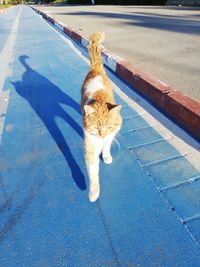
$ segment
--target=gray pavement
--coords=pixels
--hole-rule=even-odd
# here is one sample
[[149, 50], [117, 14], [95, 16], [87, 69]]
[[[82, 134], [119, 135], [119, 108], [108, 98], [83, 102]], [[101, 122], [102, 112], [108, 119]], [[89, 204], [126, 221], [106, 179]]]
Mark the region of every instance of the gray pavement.
[[137, 67], [148, 73], [194, 99], [200, 101], [200, 83], [199, 79], [200, 67], [200, 9], [181, 7], [158, 7], [116, 6], [37, 6], [39, 9], [72, 28], [81, 31], [87, 37], [93, 32], [99, 30], [103, 30], [106, 34], [105, 46], [111, 51], [122, 57]]

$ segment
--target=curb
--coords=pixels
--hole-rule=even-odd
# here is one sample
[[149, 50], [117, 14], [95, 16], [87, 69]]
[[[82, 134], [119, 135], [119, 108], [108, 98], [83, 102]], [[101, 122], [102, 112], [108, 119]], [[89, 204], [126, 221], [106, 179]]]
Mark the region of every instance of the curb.
[[[102, 53], [103, 61], [106, 66], [110, 69], [121, 79], [149, 99], [158, 107], [172, 117], [179, 125], [184, 127], [197, 138], [200, 138], [200, 103], [183, 94], [157, 79], [136, 68], [132, 65], [126, 61], [122, 59], [116, 55], [111, 53], [103, 47]], [[74, 30], [60, 22], [56, 21], [45, 13], [32, 7], [31, 8], [35, 11], [64, 33], [74, 41], [87, 50], [88, 39], [78, 32]]]

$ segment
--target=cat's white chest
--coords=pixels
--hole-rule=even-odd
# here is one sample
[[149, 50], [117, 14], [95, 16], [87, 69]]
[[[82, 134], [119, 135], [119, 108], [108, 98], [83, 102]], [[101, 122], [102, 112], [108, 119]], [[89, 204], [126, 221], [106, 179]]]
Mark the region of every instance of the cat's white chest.
[[[95, 135], [93, 135], [87, 132], [87, 130], [84, 131], [84, 132], [87, 137], [91, 143], [92, 143], [94, 147], [98, 148], [98, 150], [102, 150], [102, 149], [104, 145], [111, 137], [112, 136], [107, 136], [103, 138]], [[112, 137], [113, 139], [113, 136]]]
[[86, 135], [93, 144], [98, 145], [100, 146], [104, 144], [106, 140], [106, 137], [104, 138], [94, 135], [91, 134], [86, 131], [85, 132]]

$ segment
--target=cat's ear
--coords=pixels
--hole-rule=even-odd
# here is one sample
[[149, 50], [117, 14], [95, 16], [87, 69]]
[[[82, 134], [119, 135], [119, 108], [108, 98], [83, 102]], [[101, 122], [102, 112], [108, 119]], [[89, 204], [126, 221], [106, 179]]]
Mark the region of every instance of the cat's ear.
[[92, 107], [93, 106], [88, 105], [84, 105], [84, 110], [86, 115], [92, 114], [93, 113], [97, 111]]
[[109, 103], [107, 103], [108, 109], [109, 109], [109, 113], [118, 112], [120, 111], [122, 106], [120, 105], [113, 104]]

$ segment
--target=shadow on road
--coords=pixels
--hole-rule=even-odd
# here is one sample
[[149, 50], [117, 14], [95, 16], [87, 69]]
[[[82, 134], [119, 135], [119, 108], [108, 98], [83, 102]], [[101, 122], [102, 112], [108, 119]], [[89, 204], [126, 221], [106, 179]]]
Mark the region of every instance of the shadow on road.
[[84, 12], [62, 13], [57, 13], [60, 15], [72, 15], [85, 16], [98, 17], [116, 19], [120, 19], [124, 20], [124, 23], [130, 25], [138, 27], [153, 28], [153, 29], [169, 31], [183, 33], [195, 34], [199, 34], [200, 32], [200, 22], [196, 20], [188, 20], [188, 16], [172, 16], [168, 15], [168, 16], [160, 14], [146, 13], [132, 12], [128, 14], [122, 13], [114, 13], [105, 12], [107, 13], [99, 12], [86, 12], [82, 11]]
[[[41, 120], [55, 141], [67, 162], [71, 172], [74, 181], [80, 190], [86, 190], [86, 184], [84, 176], [71, 151], [69, 146], [55, 120], [57, 116], [64, 120], [70, 125], [77, 134], [83, 137], [82, 129], [72, 117], [62, 108], [60, 104], [64, 104], [70, 106], [78, 113], [80, 113], [80, 108], [78, 103], [43, 76], [30, 67], [27, 62], [28, 56], [23, 55], [19, 57], [19, 60], [25, 69], [21, 80], [12, 83], [14, 86], [17, 93], [26, 100]], [[0, 207], [0, 213], [8, 212], [8, 220], [0, 231], [0, 243], [8, 236], [9, 232], [13, 229], [37, 196], [46, 182], [49, 174], [43, 175], [43, 168], [38, 161], [38, 169], [36, 169], [33, 164], [30, 170], [32, 179], [28, 182], [18, 185], [11, 195], [5, 193], [5, 202]], [[0, 181], [2, 189], [6, 192], [3, 178], [2, 178], [0, 172]], [[17, 195], [24, 200], [19, 202]], [[18, 205], [12, 213], [12, 210], [14, 205]], [[20, 187], [23, 186], [23, 189], [20, 193]]]
[[[65, 104], [70, 106], [80, 114], [80, 109], [79, 104], [75, 101], [69, 96], [63, 92], [56, 86], [43, 76], [34, 70], [29, 66], [27, 62], [28, 56], [23, 55], [19, 57], [19, 61], [21, 62], [25, 69], [23, 76], [21, 81], [13, 82], [17, 93], [27, 101], [42, 121], [55, 141], [60, 150], [65, 158], [70, 168], [71, 173], [74, 181], [80, 190], [86, 190], [86, 185], [84, 176], [79, 166], [74, 158], [69, 146], [57, 124], [55, 120], [58, 116], [59, 117], [64, 120], [82, 137], [83, 137], [82, 129], [72, 117], [62, 108], [60, 104]], [[34, 86], [33, 84], [29, 81], [34, 81]]]

